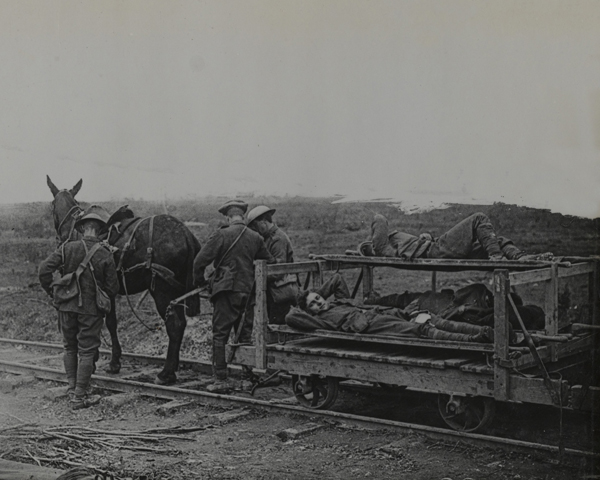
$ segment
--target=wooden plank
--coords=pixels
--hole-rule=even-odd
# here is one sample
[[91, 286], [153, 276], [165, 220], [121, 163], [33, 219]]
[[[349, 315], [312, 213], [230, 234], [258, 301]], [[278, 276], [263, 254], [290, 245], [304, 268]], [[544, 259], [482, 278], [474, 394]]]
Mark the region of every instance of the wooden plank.
[[255, 365], [257, 368], [264, 369], [267, 363], [266, 358], [267, 332], [268, 319], [266, 291], [267, 291], [267, 265], [265, 260], [260, 260], [255, 262], [255, 289], [256, 293], [254, 311], [254, 323], [253, 327], [254, 345], [256, 346], [255, 355]]
[[[546, 316], [545, 327], [545, 331], [546, 335], [557, 335], [559, 330], [558, 317], [558, 265], [553, 265], [550, 270], [551, 276], [546, 285], [545, 296], [545, 308], [544, 308]], [[550, 345], [550, 360], [553, 362], [557, 361], [557, 357], [555, 345]]]
[[577, 410], [596, 412], [600, 411], [600, 388], [592, 386], [586, 388], [581, 385], [575, 385], [570, 390], [571, 394], [570, 398], [572, 403], [569, 406]]
[[508, 270], [504, 269], [494, 270], [494, 335], [495, 339], [494, 346], [495, 351], [494, 376], [494, 399], [503, 401], [507, 400], [510, 386], [510, 380], [508, 368], [501, 366], [501, 362], [508, 362], [509, 344], [509, 331], [508, 308], [507, 296], [509, 293], [509, 277]]
[[498, 269], [508, 269], [518, 271], [546, 268], [553, 264], [557, 264], [565, 267], [569, 267], [571, 263], [563, 262], [559, 263], [546, 261], [510, 261], [504, 260], [500, 261], [464, 259], [460, 260], [444, 259], [419, 259], [407, 260], [395, 257], [369, 257], [328, 254], [324, 255], [309, 255], [310, 259], [325, 260], [353, 265], [357, 267], [368, 265], [373, 266], [383, 266], [401, 268], [410, 270], [441, 271], [469, 271], [467, 270], [492, 271]]
[[316, 272], [312, 274], [312, 288], [316, 290], [316, 289], [320, 288], [323, 283], [324, 279], [324, 270], [326, 266], [326, 262], [322, 261], [317, 262], [318, 267]]
[[269, 368], [284, 370], [294, 374], [306, 375], [315, 374], [371, 382], [379, 382], [397, 385], [405, 385], [409, 387], [436, 392], [457, 393], [491, 396], [492, 390], [488, 384], [492, 380], [492, 375], [477, 374], [451, 369], [435, 369], [424, 367], [379, 363], [375, 364], [371, 362], [348, 358], [339, 358], [334, 362], [324, 362], [321, 357], [299, 353], [281, 352], [269, 352]]
[[433, 368], [446, 368], [446, 363], [444, 359], [442, 359], [435, 357], [431, 356], [427, 356], [425, 357], [419, 357], [419, 361], [422, 362], [423, 367], [424, 366], [430, 366]]
[[[256, 348], [253, 346], [245, 345], [241, 345], [236, 348], [234, 357], [231, 363], [233, 364], [246, 365], [252, 367], [256, 367]], [[227, 356], [229, 356], [229, 350], [231, 346], [227, 344], [226, 349]], [[268, 356], [266, 362], [268, 366]]]
[[363, 281], [363, 299], [367, 298], [373, 290], [373, 267], [362, 267]]
[[[563, 344], [556, 345], [556, 353], [559, 360], [581, 352], [592, 351], [594, 347], [593, 342], [593, 336], [587, 336], [585, 337], [576, 337]], [[529, 352], [514, 360], [513, 361], [513, 367], [521, 369], [525, 369], [536, 366], [535, 360]], [[550, 359], [550, 346], [541, 346], [537, 348], [540, 358], [545, 361]]]
[[[527, 402], [537, 404], [554, 405], [552, 398], [548, 389], [544, 384], [544, 380], [540, 378], [523, 377], [518, 375], [511, 375], [510, 381], [511, 383], [510, 400], [514, 401]], [[562, 383], [558, 380], [551, 379], [552, 387], [557, 389], [560, 384], [562, 388], [562, 400], [564, 404], [568, 399], [568, 382], [563, 380]]]
[[509, 274], [510, 284], [511, 286], [515, 286], [519, 285], [539, 282], [546, 281], [550, 279], [550, 272], [548, 268], [539, 269], [522, 272], [512, 272]]
[[477, 361], [473, 361], [469, 363], [464, 364], [459, 367], [460, 371], [467, 372], [471, 372], [481, 374], [494, 375], [494, 368], [488, 365], [482, 359]]
[[594, 268], [594, 261], [589, 263], [580, 263], [572, 265], [570, 268], [563, 269], [561, 268], [558, 272], [558, 278], [564, 278], [584, 274], [593, 272]]
[[[284, 352], [290, 355], [295, 354], [309, 355], [317, 357], [323, 357], [341, 359], [348, 359], [366, 361], [370, 362], [375, 365], [380, 363], [434, 368], [439, 369], [445, 369], [445, 364], [443, 360], [436, 360], [417, 356], [401, 355], [396, 355], [392, 356], [374, 352], [363, 352], [332, 348], [324, 348], [306, 347], [290, 345], [276, 345], [268, 350], [271, 351]], [[332, 362], [323, 362], [326, 363], [334, 363]]]
[[382, 343], [395, 345], [418, 346], [436, 348], [441, 348], [465, 351], [494, 352], [494, 348], [492, 344], [487, 344], [463, 342], [435, 340], [426, 338], [404, 337], [396, 336], [389, 336], [374, 334], [367, 334], [351, 333], [322, 330], [314, 330], [309, 332], [294, 329], [290, 327], [281, 325], [269, 325], [269, 330], [282, 333], [304, 335], [309, 335], [316, 338], [325, 338], [345, 340], [370, 343]]
[[297, 262], [293, 263], [273, 264], [268, 265], [267, 268], [268, 274], [284, 274], [293, 273], [314, 272], [318, 272], [319, 270], [317, 262], [310, 261], [308, 262]]
[[599, 300], [598, 298], [600, 290], [600, 281], [598, 277], [598, 263], [594, 261], [593, 266], [593, 271], [589, 273], [588, 282], [588, 292], [589, 302], [591, 310], [591, 323], [594, 325], [600, 325], [600, 319], [598, 313], [598, 304]]
[[447, 367], [456, 368], [458, 368], [473, 361], [474, 360], [472, 358], [462, 357], [459, 358], [450, 358], [444, 359], [444, 362]]

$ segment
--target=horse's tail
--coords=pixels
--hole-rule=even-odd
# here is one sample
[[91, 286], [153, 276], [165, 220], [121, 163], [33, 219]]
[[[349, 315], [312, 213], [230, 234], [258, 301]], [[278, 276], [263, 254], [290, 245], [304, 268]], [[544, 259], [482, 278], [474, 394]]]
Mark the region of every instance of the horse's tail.
[[[187, 269], [186, 270], [186, 292], [193, 290], [193, 264], [196, 254], [200, 251], [201, 245], [200, 243], [193, 233], [187, 229], [186, 236], [187, 250], [188, 252], [186, 260]], [[200, 314], [200, 299], [199, 295], [193, 295], [185, 300], [186, 310], [186, 315], [193, 316]]]

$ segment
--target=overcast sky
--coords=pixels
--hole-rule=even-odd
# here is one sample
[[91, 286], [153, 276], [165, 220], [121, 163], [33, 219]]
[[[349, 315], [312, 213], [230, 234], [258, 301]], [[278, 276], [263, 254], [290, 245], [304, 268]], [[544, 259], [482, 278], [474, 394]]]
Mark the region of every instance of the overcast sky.
[[127, 197], [155, 199], [222, 194], [348, 195], [355, 199], [382, 198], [476, 202], [502, 201], [591, 217], [600, 216], [600, 1], [342, 0], [76, 1], [0, 0], [0, 204], [52, 199], [44, 178], [48, 173], [59, 188], [71, 187], [80, 178], [84, 179], [80, 200], [95, 201]]

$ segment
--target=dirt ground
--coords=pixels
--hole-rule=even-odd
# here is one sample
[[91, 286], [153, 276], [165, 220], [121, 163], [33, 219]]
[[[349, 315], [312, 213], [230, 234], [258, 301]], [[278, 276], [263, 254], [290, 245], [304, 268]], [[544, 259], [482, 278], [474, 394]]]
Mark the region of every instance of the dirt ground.
[[[512, 479], [560, 480], [600, 478], [599, 465], [562, 464], [555, 458], [517, 454], [458, 443], [446, 444], [429, 440], [422, 436], [383, 429], [370, 430], [349, 425], [328, 423], [317, 417], [267, 412], [257, 409], [229, 409], [199, 404], [189, 405], [165, 416], [157, 410], [165, 401], [139, 398], [120, 407], [111, 407], [106, 400], [92, 409], [75, 412], [70, 410], [66, 399], [49, 400], [43, 395], [57, 383], [35, 381], [0, 394], [0, 457], [35, 464], [33, 457], [51, 459], [41, 464], [66, 467], [56, 459], [65, 458], [131, 479], [348, 479], [352, 478], [445, 480]], [[54, 247], [51, 220], [45, 204], [44, 211], [37, 209], [27, 217], [13, 215], [10, 211], [1, 217], [4, 227], [0, 245], [0, 336], [58, 343], [61, 339], [56, 327], [56, 313], [37, 284], [37, 266]], [[309, 253], [340, 253], [355, 246], [367, 236], [371, 211], [359, 206], [335, 207], [329, 216], [315, 215], [312, 208], [301, 205], [278, 210], [279, 220], [296, 245], [296, 260], [306, 260]], [[530, 251], [552, 251], [559, 254], [587, 255], [598, 251], [598, 230], [596, 225], [564, 228], [562, 217], [526, 210], [517, 215], [509, 208], [493, 206], [489, 209], [496, 225]], [[42, 430], [85, 427], [108, 431], [121, 430], [129, 432], [168, 427], [202, 428], [184, 435], [189, 441], [168, 438], [150, 445], [155, 451], [142, 451], [56, 438], [46, 440]], [[131, 313], [124, 298], [118, 298], [119, 332], [124, 351], [156, 355], [165, 355], [167, 339], [163, 324], [148, 298], [138, 305], [139, 295], [130, 299], [152, 331], [141, 325]], [[210, 306], [204, 302], [201, 316], [189, 319], [182, 347], [182, 356], [207, 360], [210, 353]], [[426, 290], [430, 288], [430, 276], [426, 274], [402, 273], [392, 269], [378, 269], [374, 279], [376, 289], [382, 293]], [[391, 226], [410, 221], [412, 230], [440, 231], [469, 213], [451, 209], [426, 216], [396, 217], [389, 207], [385, 213], [393, 219]], [[576, 284], [559, 286], [569, 304], [569, 316], [576, 322], [586, 316], [587, 290]], [[457, 288], [475, 280], [489, 284], [491, 276], [471, 273], [465, 274], [439, 273], [438, 288]], [[543, 289], [539, 286], [527, 291], [519, 291], [526, 302], [543, 303]], [[315, 431], [293, 438], [281, 433], [291, 428], [299, 429], [315, 423]], [[45, 229], [37, 234], [27, 227], [41, 221]], [[9, 347], [0, 346], [0, 356], [15, 357]], [[202, 243], [211, 229], [206, 228], [196, 234]], [[203, 215], [182, 217], [207, 222]], [[348, 273], [347, 280], [352, 287], [357, 278]], [[103, 347], [108, 348], [108, 335], [104, 329]], [[209, 209], [206, 218], [215, 217], [214, 209]], [[11, 375], [0, 373], [0, 382]], [[322, 217], [320, 223], [312, 225], [313, 219]], [[355, 220], [360, 212], [365, 220]]]
[[[383, 429], [367, 429], [341, 423], [330, 423], [315, 417], [291, 414], [277, 414], [259, 409], [220, 408], [198, 403], [189, 405], [163, 416], [156, 409], [166, 401], [139, 398], [120, 407], [110, 406], [105, 398], [101, 404], [87, 410], [71, 411], [65, 397], [49, 401], [43, 394], [57, 384], [38, 380], [0, 395], [0, 457], [30, 463], [35, 462], [31, 457], [57, 459], [57, 451], [73, 462], [94, 466], [122, 478], [143, 479], [303, 479], [320, 478], [342, 479], [353, 478], [394, 479], [527, 479], [534, 480], [593, 478], [593, 466], [581, 464], [561, 464], [554, 458], [510, 453], [469, 446], [460, 442], [449, 444], [429, 440], [422, 436]], [[198, 431], [182, 435], [187, 441], [170, 438], [152, 445], [158, 452], [133, 451], [122, 448], [99, 448], [89, 441], [78, 442], [60, 439], [43, 439], [42, 431], [54, 428], [86, 427], [107, 431], [124, 430], [129, 432], [168, 427], [205, 427]], [[299, 430], [313, 425], [315, 430], [297, 438], [286, 436], [285, 431], [292, 428]], [[47, 466], [61, 466], [58, 462], [45, 462]], [[11, 375], [3, 374], [0, 378], [5, 379]]]

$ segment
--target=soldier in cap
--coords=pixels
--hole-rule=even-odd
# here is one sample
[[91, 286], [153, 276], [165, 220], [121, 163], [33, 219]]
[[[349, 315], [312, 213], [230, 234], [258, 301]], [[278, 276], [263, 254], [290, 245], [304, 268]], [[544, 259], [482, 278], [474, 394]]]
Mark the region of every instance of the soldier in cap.
[[213, 313], [212, 327], [213, 331], [213, 352], [212, 361], [215, 383], [208, 389], [212, 391], [226, 391], [229, 387], [225, 347], [232, 329], [237, 328], [245, 313], [243, 328], [239, 339], [239, 343], [251, 343], [254, 300], [251, 295], [254, 281], [254, 260], [263, 259], [274, 264], [274, 260], [268, 251], [261, 236], [246, 226], [244, 216], [248, 206], [244, 201], [236, 199], [227, 202], [217, 210], [227, 218], [228, 225], [221, 227], [211, 235], [194, 260], [194, 283], [200, 287], [210, 283], [205, 278], [205, 270], [212, 262], [215, 268], [210, 284]]
[[[248, 227], [259, 233], [263, 238], [267, 248], [277, 263], [294, 263], [292, 243], [289, 238], [273, 221], [272, 217], [276, 210], [264, 205], [260, 205], [252, 209], [247, 216]], [[295, 302], [295, 297], [298, 292], [297, 275], [282, 275], [275, 277], [269, 277], [267, 292], [267, 309], [270, 323], [277, 324], [285, 324], [285, 317]], [[290, 292], [289, 295], [283, 292]], [[283, 293], [278, 296], [278, 292]]]
[[96, 285], [104, 290], [112, 298], [118, 293], [119, 285], [113, 257], [105, 247], [94, 247], [100, 241], [98, 236], [106, 227], [106, 222], [109, 216], [101, 206], [91, 205], [76, 222], [75, 226], [83, 235], [83, 239], [70, 241], [62, 245], [40, 264], [39, 271], [39, 279], [42, 287], [52, 298], [53, 292], [52, 287], [53, 273], [58, 271], [64, 275], [75, 272], [92, 248], [97, 248], [86, 267], [78, 278], [79, 294], [61, 303], [54, 302], [58, 312], [59, 324], [63, 337], [64, 352], [63, 359], [69, 387], [69, 397], [73, 409], [85, 408], [98, 402], [101, 397], [88, 395], [91, 376], [95, 369], [95, 362], [99, 356], [100, 335], [104, 314], [98, 310], [96, 299]]

